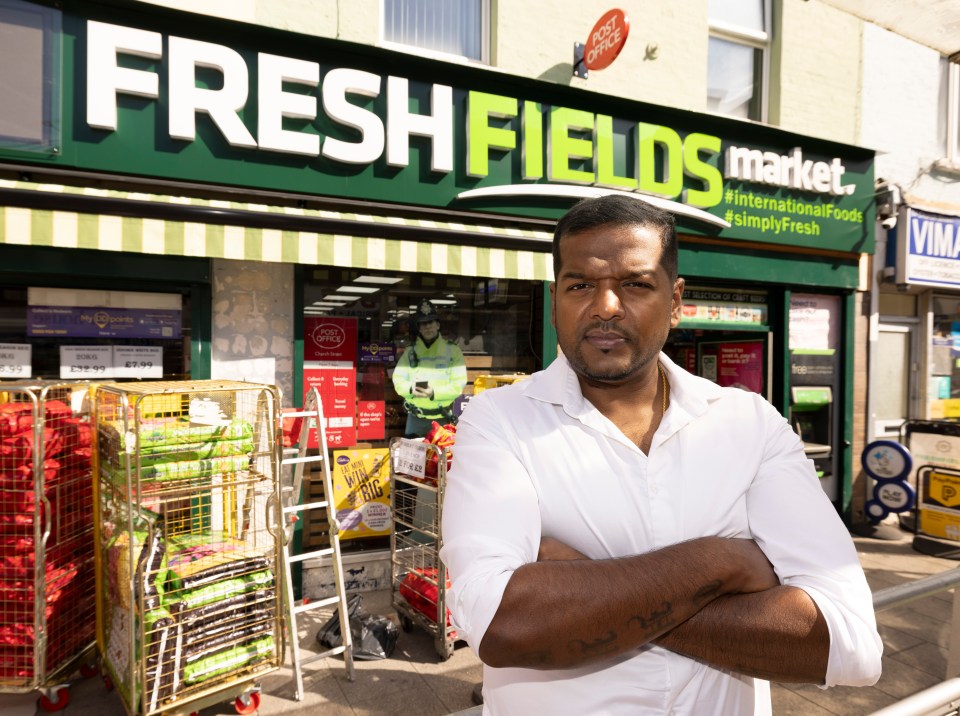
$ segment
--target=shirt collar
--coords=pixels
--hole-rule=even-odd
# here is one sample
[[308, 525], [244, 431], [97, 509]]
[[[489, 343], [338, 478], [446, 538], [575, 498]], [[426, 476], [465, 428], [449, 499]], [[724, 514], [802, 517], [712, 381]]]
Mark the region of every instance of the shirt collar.
[[[654, 443], [662, 442], [687, 424], [707, 411], [709, 404], [722, 396], [723, 389], [710, 381], [693, 375], [678, 366], [661, 351], [659, 360], [664, 369], [669, 385], [669, 408], [655, 436]], [[575, 419], [586, 420], [592, 414], [599, 414], [595, 407], [583, 397], [577, 376], [565, 357], [561, 353], [547, 368], [523, 383], [526, 395], [533, 399], [562, 406], [565, 412]]]
[[669, 407], [652, 441], [651, 449], [666, 440], [686, 425], [705, 413], [712, 402], [721, 398], [724, 389], [709, 380], [693, 375], [673, 363], [665, 354], [660, 353], [660, 361], [664, 368], [669, 385]]

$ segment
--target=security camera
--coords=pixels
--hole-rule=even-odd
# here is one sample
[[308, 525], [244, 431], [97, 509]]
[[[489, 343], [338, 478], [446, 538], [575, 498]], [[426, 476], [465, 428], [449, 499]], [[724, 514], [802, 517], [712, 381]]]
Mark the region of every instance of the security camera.
[[877, 195], [877, 214], [881, 227], [886, 230], [893, 229], [897, 223], [897, 214], [899, 206], [901, 202], [901, 193], [899, 187], [895, 184], [883, 182]]

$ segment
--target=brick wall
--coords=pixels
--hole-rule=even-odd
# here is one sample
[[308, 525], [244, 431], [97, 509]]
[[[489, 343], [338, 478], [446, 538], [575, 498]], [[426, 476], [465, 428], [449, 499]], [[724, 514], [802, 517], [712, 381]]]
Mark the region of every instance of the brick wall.
[[771, 118], [777, 117], [782, 128], [803, 134], [849, 143], [857, 142], [862, 21], [822, 3], [797, 0], [784, 0], [781, 30], [779, 107], [771, 108]]

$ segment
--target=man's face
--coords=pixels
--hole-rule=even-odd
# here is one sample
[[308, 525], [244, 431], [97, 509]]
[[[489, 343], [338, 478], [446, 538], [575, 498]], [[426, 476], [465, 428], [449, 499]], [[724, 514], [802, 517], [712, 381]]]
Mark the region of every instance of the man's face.
[[621, 384], [644, 374], [644, 369], [656, 360], [671, 328], [679, 324], [684, 279], [672, 280], [660, 264], [662, 249], [660, 237], [654, 228], [632, 225], [605, 225], [564, 237], [561, 241], [561, 270], [550, 290], [552, 299], [551, 321], [557, 332], [560, 348], [578, 375], [592, 382]]
[[433, 340], [438, 336], [440, 328], [440, 324], [439, 320], [432, 320], [418, 323], [418, 329], [421, 336], [425, 342], [429, 342]]

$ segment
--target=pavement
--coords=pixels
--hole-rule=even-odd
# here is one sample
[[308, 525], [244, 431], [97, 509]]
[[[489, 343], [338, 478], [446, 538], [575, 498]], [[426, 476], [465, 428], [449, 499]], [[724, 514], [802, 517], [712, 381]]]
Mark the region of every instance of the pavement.
[[[813, 685], [772, 685], [773, 715], [781, 716], [865, 716], [945, 680], [953, 607], [953, 590], [937, 593], [897, 608], [877, 612], [877, 620], [884, 647], [881, 679], [872, 687], [839, 687], [821, 689]], [[891, 528], [887, 531], [893, 539], [853, 537], [868, 581], [874, 593], [882, 589], [906, 583], [960, 566], [960, 562], [923, 554], [913, 549], [913, 533]]]
[[[411, 632], [400, 631], [396, 649], [389, 659], [355, 662], [355, 679], [348, 682], [342, 657], [320, 659], [304, 668], [304, 699], [296, 702], [289, 656], [283, 668], [261, 679], [262, 696], [258, 714], [322, 714], [332, 716], [443, 716], [471, 708], [471, 691], [482, 679], [482, 664], [463, 642], [458, 642], [451, 658], [442, 661], [435, 649], [432, 635], [415, 626]], [[772, 685], [774, 716], [863, 716], [936, 684], [945, 679], [952, 612], [952, 592], [943, 592], [876, 614], [884, 643], [883, 674], [876, 686], [860, 688], [840, 687], [824, 690], [812, 685]], [[960, 562], [921, 554], [912, 547], [912, 534], [891, 526], [884, 534], [886, 538], [853, 537], [869, 582], [874, 592], [960, 566]], [[82, 678], [78, 673], [69, 686], [69, 701], [62, 713], [68, 716], [124, 716], [126, 712], [116, 691], [108, 691], [100, 677]], [[39, 713], [37, 692], [26, 694], [0, 694], [0, 713], [4, 716], [32, 716]], [[302, 647], [316, 650], [314, 636], [327, 615], [320, 611], [302, 615], [300, 634]], [[389, 592], [366, 592], [362, 606], [366, 612], [394, 617]], [[232, 701], [200, 710], [199, 716], [236, 714]]]

